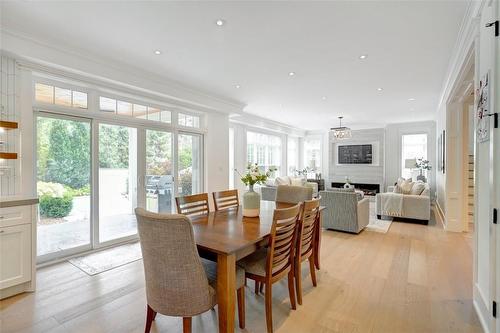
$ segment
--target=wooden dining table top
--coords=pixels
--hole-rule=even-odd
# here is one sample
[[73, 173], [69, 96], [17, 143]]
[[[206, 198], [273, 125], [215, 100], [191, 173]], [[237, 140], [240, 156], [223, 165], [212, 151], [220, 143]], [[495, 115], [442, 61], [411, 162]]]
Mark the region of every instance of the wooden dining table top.
[[218, 211], [211, 212], [207, 215], [189, 216], [193, 226], [195, 241], [198, 247], [219, 254], [233, 254], [248, 247], [249, 246], [264, 242], [268, 237], [270, 233], [273, 220], [273, 214], [276, 207], [276, 203], [271, 201], [261, 201], [260, 214], [258, 217], [244, 217], [242, 207]]
[[271, 229], [274, 210], [276, 206], [274, 202], [266, 201], [261, 201], [260, 217], [244, 217], [242, 207], [235, 208], [224, 210], [211, 212], [207, 215], [189, 216], [193, 226], [195, 241], [198, 247], [204, 249], [220, 254], [233, 254], [251, 245], [264, 241], [269, 236]]

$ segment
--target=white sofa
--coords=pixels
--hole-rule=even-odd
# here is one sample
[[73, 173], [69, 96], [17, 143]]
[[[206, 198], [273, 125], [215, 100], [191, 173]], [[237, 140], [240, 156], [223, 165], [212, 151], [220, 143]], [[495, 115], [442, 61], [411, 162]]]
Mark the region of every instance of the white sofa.
[[277, 185], [287, 185], [302, 186], [311, 187], [313, 190], [313, 197], [317, 197], [318, 193], [318, 184], [313, 182], [308, 182], [303, 178], [297, 178], [286, 176], [282, 177], [277, 177], [274, 179], [268, 180], [265, 185], [260, 187], [261, 193], [261, 199], [268, 201], [275, 201], [276, 197]]
[[[422, 223], [427, 224], [430, 219], [431, 206], [430, 203], [430, 189], [428, 184], [425, 185], [424, 189], [420, 195], [408, 194], [401, 194], [403, 198], [401, 216], [396, 216], [403, 218], [418, 220]], [[380, 193], [376, 195], [376, 213], [378, 218], [380, 219], [382, 215], [382, 196], [389, 195], [386, 193]], [[393, 192], [394, 190], [394, 186], [388, 186], [388, 193]]]

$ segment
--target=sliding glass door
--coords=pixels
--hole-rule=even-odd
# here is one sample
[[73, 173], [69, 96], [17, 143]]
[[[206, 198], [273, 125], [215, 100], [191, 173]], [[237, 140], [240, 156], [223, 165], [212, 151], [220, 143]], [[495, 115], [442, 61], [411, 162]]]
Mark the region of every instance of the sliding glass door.
[[59, 116], [55, 118], [47, 113], [36, 118], [37, 138], [36, 154], [37, 158], [36, 170], [37, 174], [37, 191], [40, 202], [39, 204], [40, 216], [37, 227], [37, 255], [48, 259], [67, 254], [73, 251], [89, 249], [91, 245], [91, 121], [85, 119]]
[[178, 195], [190, 195], [202, 192], [202, 136], [198, 134], [188, 133], [181, 132], [178, 136]]
[[163, 131], [147, 129], [145, 142], [146, 160], [146, 175], [145, 179], [146, 191], [146, 209], [153, 212], [164, 213], [171, 213], [173, 205], [174, 191], [173, 163], [172, 154], [172, 133]]
[[112, 244], [131, 240], [137, 238], [137, 225], [134, 209], [139, 206], [153, 212], [168, 213], [175, 211], [173, 201], [176, 195], [186, 195], [203, 192], [202, 174], [203, 136], [196, 133], [169, 131], [141, 126], [134, 127], [83, 118], [39, 112], [36, 119], [37, 134], [37, 189], [40, 200], [40, 217], [38, 225], [38, 256], [40, 261], [51, 260]]
[[137, 129], [123, 126], [116, 125], [100, 124], [99, 129], [99, 243], [101, 243], [137, 234], [137, 228], [134, 210], [137, 206]]

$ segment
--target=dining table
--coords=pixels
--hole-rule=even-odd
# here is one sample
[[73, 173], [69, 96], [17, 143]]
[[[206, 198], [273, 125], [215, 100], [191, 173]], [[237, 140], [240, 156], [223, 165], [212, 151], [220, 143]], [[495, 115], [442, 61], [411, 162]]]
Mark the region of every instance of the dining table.
[[[201, 215], [189, 216], [193, 226], [195, 240], [200, 256], [213, 260], [217, 262], [217, 291], [218, 313], [219, 332], [229, 333], [234, 331], [235, 322], [236, 276], [236, 262], [267, 245], [273, 220], [273, 214], [277, 203], [270, 201], [261, 201], [259, 217], [243, 217], [243, 210], [240, 206], [236, 208], [216, 211]], [[316, 243], [319, 248], [321, 234], [318, 229], [316, 236]], [[319, 255], [315, 260], [316, 266], [319, 270]]]

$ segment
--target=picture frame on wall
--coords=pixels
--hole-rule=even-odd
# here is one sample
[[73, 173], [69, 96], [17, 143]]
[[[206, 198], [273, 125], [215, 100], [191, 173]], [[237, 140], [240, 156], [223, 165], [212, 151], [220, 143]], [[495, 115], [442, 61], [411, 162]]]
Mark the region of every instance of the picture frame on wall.
[[446, 135], [445, 130], [443, 130], [438, 139], [438, 170], [442, 172], [444, 175], [445, 171], [445, 167], [446, 147]]

